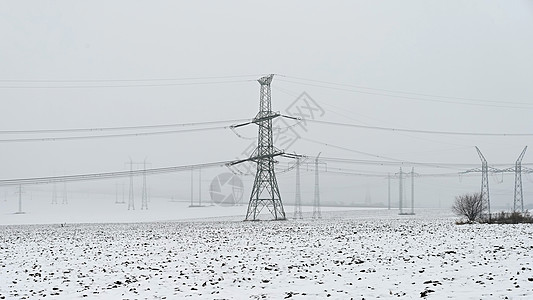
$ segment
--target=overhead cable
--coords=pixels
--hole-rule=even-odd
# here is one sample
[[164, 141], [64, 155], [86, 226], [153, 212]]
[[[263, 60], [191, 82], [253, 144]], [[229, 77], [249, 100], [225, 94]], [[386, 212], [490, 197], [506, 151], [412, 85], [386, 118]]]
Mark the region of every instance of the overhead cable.
[[381, 130], [399, 132], [417, 133], [428, 134], [451, 135], [476, 136], [499, 136], [514, 137], [529, 136], [533, 136], [533, 133], [485, 133], [465, 132], [443, 131], [418, 130], [416, 129], [406, 129], [387, 127], [371, 126], [346, 123], [318, 120], [304, 119], [305, 122], [309, 122], [328, 125], [350, 127], [355, 128], [366, 129]]
[[126, 171], [95, 173], [82, 174], [58, 176], [36, 177], [9, 179], [0, 180], [0, 186], [14, 185], [43, 184], [59, 182], [66, 182], [85, 181], [105, 179], [127, 177], [131, 176], [148, 175], [171, 173], [201, 168], [203, 169], [217, 167], [223, 167], [232, 161], [222, 161], [216, 162], [199, 164], [154, 168], [141, 169]]

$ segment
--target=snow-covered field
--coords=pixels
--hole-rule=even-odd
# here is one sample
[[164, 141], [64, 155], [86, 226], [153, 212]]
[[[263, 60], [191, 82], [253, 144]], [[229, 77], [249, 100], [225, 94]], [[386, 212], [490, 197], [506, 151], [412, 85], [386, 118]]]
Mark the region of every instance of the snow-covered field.
[[397, 211], [377, 210], [325, 211], [321, 220], [312, 220], [307, 213], [303, 220], [241, 222], [245, 208], [240, 207], [240, 216], [223, 216], [210, 219], [139, 223], [16, 225], [0, 225], [0, 299], [70, 299], [83, 298], [116, 299], [275, 299], [365, 299], [390, 298], [411, 299], [425, 297], [431, 299], [533, 299], [533, 225], [454, 225], [455, 218], [448, 211], [422, 210], [414, 216], [398, 216]]

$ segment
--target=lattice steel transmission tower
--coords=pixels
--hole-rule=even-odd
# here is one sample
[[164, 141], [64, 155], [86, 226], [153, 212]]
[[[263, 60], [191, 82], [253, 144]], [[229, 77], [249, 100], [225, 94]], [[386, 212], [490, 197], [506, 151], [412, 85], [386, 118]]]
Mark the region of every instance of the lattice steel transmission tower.
[[300, 159], [299, 156], [296, 160], [296, 185], [295, 198], [294, 219], [302, 219], [301, 197], [300, 176]]
[[320, 197], [319, 184], [319, 174], [318, 165], [319, 157], [321, 153], [319, 153], [315, 159], [315, 185], [314, 194], [313, 213], [313, 217], [314, 219], [319, 218], [321, 218]]
[[68, 204], [68, 198], [67, 183], [65, 180], [63, 183], [63, 191], [62, 200], [62, 204]]
[[518, 206], [520, 206], [520, 210], [523, 214], [524, 210], [523, 201], [522, 177], [521, 175], [522, 171], [521, 163], [527, 149], [527, 145], [525, 147], [519, 156], [515, 163], [515, 169], [514, 167], [515, 175], [515, 180], [514, 199], [513, 212], [517, 212], [518, 210]]
[[128, 210], [135, 210], [134, 201], [134, 188], [133, 183], [134, 185], [133, 170], [133, 162], [130, 158], [130, 163], [129, 161], [130, 167], [130, 174], [129, 176], [130, 180], [129, 193], [128, 206]]
[[[283, 156], [293, 158], [299, 157], [296, 155], [288, 154], [274, 147], [273, 143], [272, 120], [282, 115], [278, 112], [273, 112], [271, 108], [271, 83], [273, 78], [273, 74], [263, 77], [258, 80], [260, 84], [260, 102], [259, 111], [255, 118], [250, 122], [232, 126], [232, 129], [252, 123], [258, 125], [258, 140], [257, 147], [252, 154], [250, 158], [230, 163], [229, 166], [248, 161], [252, 161], [256, 163], [256, 174], [249, 202], [245, 220], [257, 220], [262, 210], [266, 207], [274, 217], [274, 220], [285, 220], [286, 218], [276, 177], [274, 167], [276, 162], [275, 156]], [[293, 117], [283, 116], [288, 118], [297, 119]]]
[[409, 214], [413, 215], [415, 214], [414, 209], [414, 198], [415, 200], [414, 193], [414, 178], [417, 174], [414, 171], [414, 167], [413, 167], [410, 174], [411, 178], [411, 213]]
[[57, 197], [57, 187], [55, 181], [53, 185], [52, 198], [52, 202], [50, 203], [54, 204], [58, 204]]
[[18, 202], [18, 211], [14, 214], [25, 214], [25, 213], [22, 209], [22, 194], [24, 193], [22, 185], [19, 184], [18, 187], [18, 189], [16, 193], [18, 194], [19, 201]]
[[388, 210], [392, 209], [391, 208], [391, 179], [390, 172], [387, 177], [388, 181]]
[[142, 193], [141, 210], [148, 210], [148, 194], [147, 190], [146, 173], [146, 158], [143, 162], [143, 180]]
[[487, 161], [477, 146], [476, 145], [476, 150], [480, 158], [482, 164], [481, 168], [477, 168], [465, 171], [460, 173], [461, 174], [476, 172], [482, 172], [481, 190], [480, 194], [482, 201], [483, 208], [483, 212], [484, 216], [487, 215], [489, 222], [491, 219], [490, 200], [488, 175], [489, 171], [493, 173], [500, 173], [508, 170], [502, 170], [491, 167], [489, 167]]
[[487, 161], [477, 146], [475, 147], [481, 160], [482, 164], [481, 171], [482, 175], [481, 192], [481, 200], [482, 198], [483, 207], [487, 210], [489, 221], [491, 217], [490, 212], [490, 202], [489, 189], [488, 170], [488, 165]]
[[403, 214], [403, 176], [404, 174], [401, 167], [400, 170], [397, 174], [399, 177], [399, 213], [402, 214]]
[[130, 182], [129, 189], [128, 210], [135, 210], [134, 191], [134, 178], [135, 174], [133, 168], [134, 165], [142, 165], [143, 182], [141, 198], [141, 210], [148, 210], [148, 200], [149, 202], [148, 194], [148, 190], [146, 178], [147, 174], [146, 165], [151, 163], [146, 162], [146, 157], [143, 162], [135, 162], [130, 158], [129, 162], [125, 163], [130, 165], [130, 172], [129, 176]]

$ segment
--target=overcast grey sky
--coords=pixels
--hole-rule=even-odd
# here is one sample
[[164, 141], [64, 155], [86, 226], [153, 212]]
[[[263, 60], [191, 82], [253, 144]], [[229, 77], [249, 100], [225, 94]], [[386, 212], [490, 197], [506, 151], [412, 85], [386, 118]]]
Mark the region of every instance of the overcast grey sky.
[[[363, 125], [438, 131], [502, 133], [532, 133], [533, 80], [533, 1], [441, 1], [406, 1], [0, 1], [0, 100], [2, 104], [1, 130], [89, 128], [197, 122], [251, 118], [258, 112], [259, 84], [254, 80], [265, 74], [275, 73], [272, 89], [273, 110], [285, 111], [304, 90], [325, 111], [320, 120]], [[4, 179], [69, 173], [84, 173], [123, 170], [129, 157], [139, 161], [146, 157], [153, 167], [192, 164], [239, 158], [250, 142], [235, 135], [229, 130], [140, 137], [46, 142], [0, 143], [0, 178]], [[483, 137], [404, 133], [338, 127], [308, 123], [301, 136], [310, 140], [300, 140], [285, 150], [304, 154], [355, 159], [378, 159], [355, 151], [408, 161], [476, 164], [480, 162], [473, 146], [479, 146], [489, 162], [512, 165], [531, 137]], [[324, 195], [348, 200], [372, 194], [375, 201], [382, 201], [386, 195], [386, 181], [382, 179], [324, 176]], [[469, 186], [454, 179], [420, 179], [422, 202], [435, 203], [434, 197], [449, 198], [460, 192], [479, 190], [480, 178], [474, 178]], [[496, 184], [494, 200], [505, 204], [512, 199], [513, 178], [508, 175], [502, 184]], [[398, 166], [357, 166], [346, 166], [354, 170], [383, 174], [398, 172]], [[280, 183], [289, 200], [293, 189], [293, 177], [286, 173]], [[444, 173], [456, 171], [416, 167], [418, 173]], [[241, 76], [245, 77], [204, 80], [158, 80], [170, 79]], [[524, 177], [525, 195], [532, 196], [530, 178]], [[254, 137], [256, 127], [242, 129], [241, 134]], [[335, 85], [294, 79], [303, 78], [346, 85]], [[1, 134], [1, 140], [29, 136]], [[526, 153], [524, 164], [532, 161], [530, 153]], [[233, 81], [214, 84], [195, 83]]]

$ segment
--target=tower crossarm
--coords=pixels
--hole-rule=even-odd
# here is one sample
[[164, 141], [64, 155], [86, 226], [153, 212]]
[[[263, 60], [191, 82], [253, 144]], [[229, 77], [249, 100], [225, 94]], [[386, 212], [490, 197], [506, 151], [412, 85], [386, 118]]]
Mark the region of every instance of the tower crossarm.
[[253, 119], [251, 123], [259, 124], [266, 121], [271, 120], [277, 117], [281, 116], [280, 112], [275, 112], [267, 111], [265, 112], [261, 112]]
[[227, 164], [227, 166], [231, 166], [245, 162], [250, 161], [256, 162], [261, 160], [265, 160], [273, 158], [277, 156], [283, 155], [284, 156], [288, 156], [287, 154], [281, 151], [271, 154], [259, 156], [256, 156], [245, 159], [233, 161]]
[[[514, 172], [514, 168], [510, 168], [511, 171], [507, 171], [510, 169], [498, 169], [493, 167], [487, 166], [487, 171], [493, 173], [512, 172]], [[461, 172], [459, 172], [460, 176], [462, 174], [475, 173], [479, 173], [483, 172], [482, 168], [473, 168], [475, 169], [471, 169]]]
[[523, 150], [517, 159], [515, 163], [514, 171], [515, 173], [515, 179], [514, 200], [513, 211], [515, 212], [519, 211], [524, 212], [523, 198], [522, 173], [522, 160], [524, 156], [527, 149], [526, 145]]
[[519, 156], [516, 162], [517, 166], [519, 163], [520, 165], [527, 149], [527, 146], [525, 146], [525, 147]]
[[484, 156], [481, 152], [477, 146], [475, 147], [478, 154], [482, 162], [482, 164], [487, 164], [487, 161]]
[[463, 174], [474, 173], [482, 172], [481, 168], [475, 168], [473, 169], [468, 170], [461, 172], [459, 172], [459, 174]]

